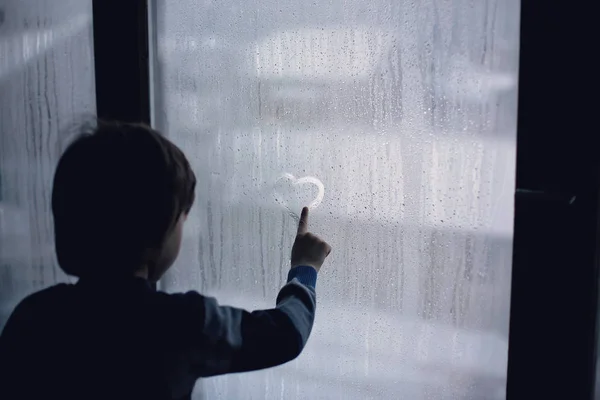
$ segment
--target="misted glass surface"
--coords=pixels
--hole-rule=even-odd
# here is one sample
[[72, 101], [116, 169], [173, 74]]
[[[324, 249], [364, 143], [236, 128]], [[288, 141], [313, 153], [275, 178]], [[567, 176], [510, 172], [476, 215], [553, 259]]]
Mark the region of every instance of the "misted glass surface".
[[55, 260], [53, 230], [50, 209], [50, 198], [53, 173], [59, 157], [75, 130], [75, 125], [95, 112], [92, 35], [92, 0], [0, 0], [0, 330], [14, 307], [24, 296], [42, 288], [69, 279], [60, 270]]
[[310, 229], [330, 242], [334, 249], [320, 275], [317, 286], [318, 306], [315, 328], [303, 355], [288, 365], [264, 371], [200, 380], [196, 387], [197, 399], [501, 399], [505, 398], [511, 266], [519, 21], [519, 0], [312, 0], [257, 1], [157, 0], [151, 18], [157, 41], [153, 44], [154, 116], [155, 125], [184, 149], [198, 175], [197, 202], [188, 220], [181, 258], [161, 284], [168, 291], [196, 289], [225, 303], [250, 308], [271, 307], [289, 269], [289, 256], [301, 205], [313, 204]]

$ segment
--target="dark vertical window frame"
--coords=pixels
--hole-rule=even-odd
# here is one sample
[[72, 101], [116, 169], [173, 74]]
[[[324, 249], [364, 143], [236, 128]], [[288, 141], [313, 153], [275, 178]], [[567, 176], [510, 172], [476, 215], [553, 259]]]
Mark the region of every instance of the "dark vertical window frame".
[[593, 82], [598, 72], [589, 58], [596, 41], [594, 3], [541, 2], [532, 0], [521, 0], [521, 29], [519, 109], [517, 136], [517, 189], [515, 199], [515, 222], [507, 394], [507, 399], [593, 399], [595, 385], [598, 301], [598, 213], [599, 209], [598, 174], [600, 149], [598, 137], [596, 101], [597, 89]]
[[[162, 34], [161, 28], [158, 24], [158, 15], [163, 12], [164, 2], [157, 0], [148, 0], [148, 26], [149, 48], [149, 77], [150, 84], [149, 89], [151, 106], [150, 109], [152, 126], [159, 128], [167, 125], [166, 120], [166, 111], [163, 103], [164, 95], [162, 91], [162, 85], [157, 85], [156, 82], [162, 82], [162, 68], [160, 68], [160, 63], [158, 51], [158, 36]], [[168, 131], [162, 133], [168, 136]]]
[[106, 119], [130, 122], [140, 122], [151, 124], [150, 98], [149, 45], [148, 20], [148, 0], [129, 0], [125, 1], [107, 0], [93, 0], [94, 49], [96, 82], [97, 116], [101, 119]]
[[148, 0], [93, 0], [93, 23], [95, 70], [97, 117], [106, 120], [151, 124], [151, 99], [149, 53], [150, 40]]

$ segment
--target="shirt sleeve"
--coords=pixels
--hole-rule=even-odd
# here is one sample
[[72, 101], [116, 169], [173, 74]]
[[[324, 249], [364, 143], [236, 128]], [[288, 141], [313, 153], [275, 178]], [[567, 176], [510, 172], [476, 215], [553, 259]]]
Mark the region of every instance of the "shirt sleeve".
[[199, 322], [193, 327], [193, 344], [191, 354], [192, 372], [199, 377], [205, 377], [223, 374], [256, 370], [283, 364], [296, 358], [302, 351], [309, 337], [314, 321], [316, 305], [315, 285], [317, 273], [313, 267], [293, 267], [288, 276], [288, 283], [279, 291], [275, 308], [250, 312], [234, 307], [220, 306], [215, 299], [203, 296], [196, 292], [189, 292], [184, 295], [187, 303], [197, 315], [191, 319]]

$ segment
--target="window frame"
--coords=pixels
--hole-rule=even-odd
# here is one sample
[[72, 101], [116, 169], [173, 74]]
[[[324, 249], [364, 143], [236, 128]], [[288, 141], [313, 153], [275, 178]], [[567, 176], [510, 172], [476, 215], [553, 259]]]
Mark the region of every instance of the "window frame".
[[148, 0], [111, 1], [101, 0], [93, 0], [93, 34], [96, 87], [97, 115], [99, 119], [110, 119], [128, 122], [139, 122], [147, 124], [151, 123], [150, 90]]
[[[93, 0], [93, 41], [96, 94], [96, 115], [99, 120], [114, 120], [151, 125], [151, 99], [149, 22], [149, 2], [145, 0], [112, 1], [102, 0]], [[154, 289], [158, 285], [153, 284]]]
[[[574, 62], [593, 49], [594, 6], [521, 0], [521, 19], [518, 122], [517, 127], [517, 188], [515, 194], [515, 214], [507, 389], [507, 399], [550, 398], [592, 399], [594, 395], [598, 330], [598, 241], [599, 225], [598, 158], [592, 129], [596, 112], [588, 98], [589, 76], [594, 76], [593, 65]], [[98, 118], [150, 123], [158, 116], [152, 116], [152, 71], [149, 55], [156, 38], [151, 22], [155, 16], [152, 0], [132, 0], [121, 2], [93, 0], [93, 15], [97, 110]]]
[[597, 141], [590, 133], [595, 113], [591, 101], [586, 101], [590, 87], [589, 77], [595, 74], [591, 66], [576, 62], [593, 44], [593, 5], [521, 0], [520, 51], [515, 212], [507, 393], [507, 399], [550, 398], [593, 399], [596, 369], [598, 298], [598, 217], [599, 206]]

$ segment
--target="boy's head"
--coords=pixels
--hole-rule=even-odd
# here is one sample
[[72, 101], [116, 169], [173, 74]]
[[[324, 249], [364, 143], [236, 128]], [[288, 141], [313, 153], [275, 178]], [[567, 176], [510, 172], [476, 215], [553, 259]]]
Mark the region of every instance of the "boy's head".
[[137, 275], [141, 270], [153, 281], [159, 279], [177, 257], [180, 245], [182, 224], [193, 203], [196, 180], [188, 162], [182, 151], [156, 131], [144, 125], [101, 122], [92, 132], [82, 134], [70, 145], [60, 159], [54, 178], [52, 197], [52, 208], [54, 219], [56, 251], [59, 264], [66, 273], [80, 277], [107, 278]]

